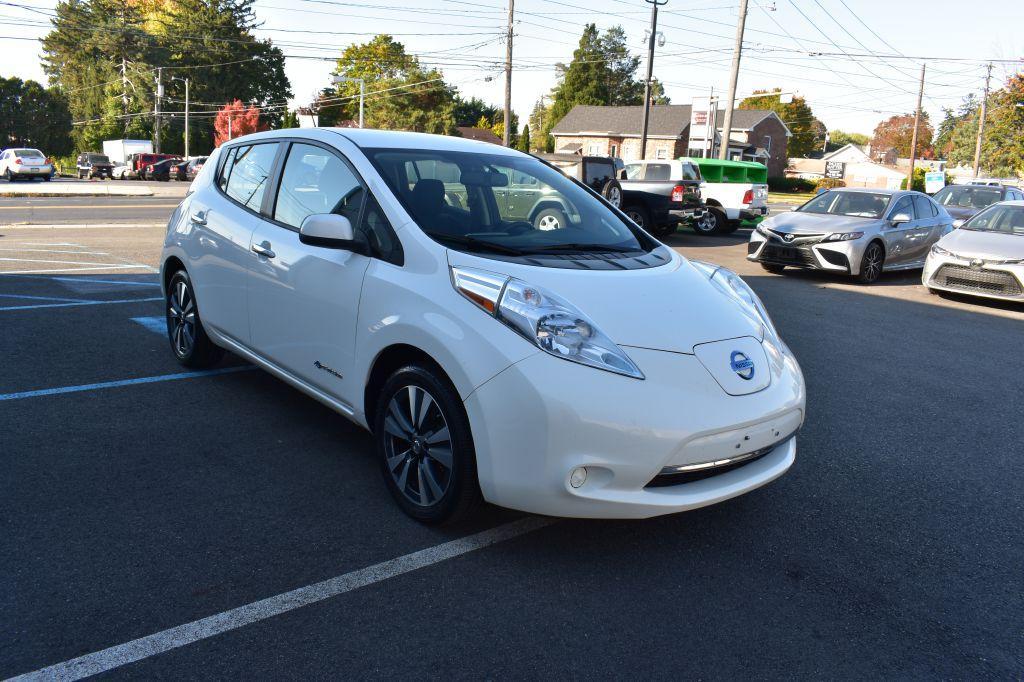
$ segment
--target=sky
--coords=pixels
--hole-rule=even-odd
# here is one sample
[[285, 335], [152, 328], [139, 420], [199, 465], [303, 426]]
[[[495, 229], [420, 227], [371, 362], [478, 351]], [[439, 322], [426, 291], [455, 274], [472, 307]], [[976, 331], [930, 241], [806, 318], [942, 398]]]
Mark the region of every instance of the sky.
[[[943, 107], [956, 106], [967, 94], [982, 92], [986, 59], [1018, 60], [1016, 64], [995, 64], [992, 87], [998, 87], [1011, 74], [1024, 69], [1024, 3], [1017, 0], [941, 0], [902, 2], [871, 0], [750, 0], [737, 95], [774, 87], [803, 96], [828, 128], [870, 134], [880, 120], [915, 109], [922, 56], [927, 59], [924, 106], [937, 126]], [[348, 44], [365, 42], [380, 32], [390, 33], [427, 66], [437, 66], [465, 97], [476, 96], [498, 106], [504, 102], [504, 69], [507, 5], [501, 0], [407, 0], [403, 2], [323, 0], [255, 0], [256, 17], [264, 23], [257, 35], [271, 38], [287, 54], [286, 69], [298, 105], [307, 104], [329, 81], [334, 59]], [[629, 47], [638, 55], [646, 56], [645, 33], [650, 23], [650, 4], [642, 0], [515, 0], [512, 106], [524, 121], [539, 96], [549, 94], [556, 81], [555, 63], [570, 61], [585, 22], [595, 22], [600, 30], [619, 24], [627, 31]], [[665, 41], [656, 51], [654, 76], [662, 81], [673, 103], [690, 104], [694, 98], [727, 91], [739, 0], [670, 0], [660, 10], [658, 29]], [[52, 10], [57, 0], [6, 0], [0, 8], [0, 75], [44, 81], [37, 43], [12, 38], [45, 36], [46, 26], [25, 26], [18, 22], [37, 22], [44, 16], [31, 10]]]

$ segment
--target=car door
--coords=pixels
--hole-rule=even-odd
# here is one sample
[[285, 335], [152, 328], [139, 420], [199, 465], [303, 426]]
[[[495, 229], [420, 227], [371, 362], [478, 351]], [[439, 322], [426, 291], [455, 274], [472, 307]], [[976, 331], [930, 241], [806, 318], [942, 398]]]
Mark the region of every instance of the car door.
[[255, 258], [251, 250], [251, 239], [255, 226], [259, 222], [262, 203], [280, 145], [273, 143], [235, 145], [225, 149], [214, 187], [194, 195], [189, 205], [189, 219], [194, 237], [189, 241], [190, 271], [204, 323], [245, 346], [251, 341], [247, 300], [248, 272]]
[[[916, 215], [911, 195], [905, 195], [895, 202], [886, 215], [886, 222], [883, 228], [883, 235], [886, 245], [886, 255], [885, 262], [886, 266], [904, 266], [910, 261], [914, 248], [914, 244], [910, 237], [916, 228]], [[891, 224], [892, 218], [901, 213], [909, 215], [910, 220], [896, 225]]]
[[908, 234], [908, 246], [907, 257], [908, 263], [919, 263], [923, 264], [932, 243], [938, 239], [939, 223], [937, 211], [933, 212], [930, 200], [924, 194], [914, 194], [913, 199], [915, 214], [914, 227]]
[[291, 141], [266, 219], [259, 222], [252, 237], [252, 265], [249, 272], [248, 311], [253, 349], [263, 357], [311, 385], [351, 404], [357, 381], [349, 379], [353, 362], [355, 329], [362, 284], [370, 259], [354, 251], [304, 244], [300, 239], [299, 229], [308, 215], [334, 213], [347, 217], [356, 231], [368, 192], [352, 166], [336, 150], [307, 141]]

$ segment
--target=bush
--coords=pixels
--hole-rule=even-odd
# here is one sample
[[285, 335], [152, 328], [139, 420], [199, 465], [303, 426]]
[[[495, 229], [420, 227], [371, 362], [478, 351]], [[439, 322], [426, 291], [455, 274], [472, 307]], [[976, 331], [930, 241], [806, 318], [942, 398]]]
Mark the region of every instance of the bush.
[[820, 178], [814, 182], [814, 191], [818, 191], [823, 189], [827, 190], [846, 186], [844, 180], [835, 178]]
[[814, 191], [815, 185], [813, 181], [800, 178], [778, 177], [768, 177], [768, 184], [769, 190], [773, 192], [790, 193], [810, 192]]
[[[925, 190], [925, 174], [926, 172], [924, 168], [919, 166], [915, 166], [913, 176], [912, 189], [917, 191], [924, 192]], [[900, 185], [900, 189], [904, 190], [907, 189], [907, 179], [903, 178]]]

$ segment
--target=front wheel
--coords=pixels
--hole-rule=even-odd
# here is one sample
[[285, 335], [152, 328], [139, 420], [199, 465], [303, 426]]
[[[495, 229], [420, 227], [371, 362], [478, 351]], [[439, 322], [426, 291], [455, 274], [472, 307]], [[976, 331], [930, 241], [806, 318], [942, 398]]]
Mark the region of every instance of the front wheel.
[[168, 337], [174, 354], [179, 363], [189, 368], [204, 368], [216, 364], [223, 356], [223, 350], [215, 345], [207, 336], [201, 320], [192, 284], [186, 271], [180, 270], [173, 275], [167, 288], [166, 301], [166, 322]]
[[427, 365], [413, 364], [396, 371], [386, 382], [378, 398], [373, 430], [377, 453], [387, 487], [404, 512], [421, 523], [432, 524], [451, 522], [470, 516], [482, 499], [477, 474], [475, 452], [468, 420], [458, 394], [438, 371]]
[[867, 246], [862, 258], [859, 272], [856, 277], [857, 281], [863, 284], [870, 284], [876, 282], [882, 271], [884, 263], [884, 251], [878, 242], [873, 242]]
[[616, 179], [611, 179], [603, 186], [601, 193], [610, 204], [618, 209], [621, 205], [622, 199], [622, 192], [620, 183]]
[[630, 205], [622, 209], [626, 216], [640, 227], [646, 230], [651, 230], [651, 221], [649, 213], [645, 207], [637, 205]]

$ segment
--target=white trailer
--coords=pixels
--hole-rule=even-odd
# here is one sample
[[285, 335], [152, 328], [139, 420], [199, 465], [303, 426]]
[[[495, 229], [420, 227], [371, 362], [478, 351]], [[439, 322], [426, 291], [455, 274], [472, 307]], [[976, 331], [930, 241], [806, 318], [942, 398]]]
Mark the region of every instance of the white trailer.
[[129, 155], [137, 153], [153, 153], [153, 143], [149, 140], [136, 140], [124, 139], [122, 140], [109, 140], [103, 141], [103, 152], [111, 161], [115, 166], [124, 165]]

